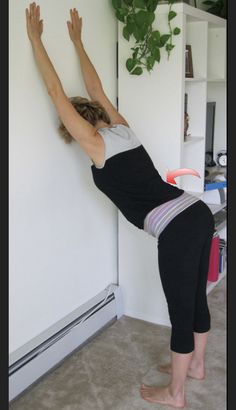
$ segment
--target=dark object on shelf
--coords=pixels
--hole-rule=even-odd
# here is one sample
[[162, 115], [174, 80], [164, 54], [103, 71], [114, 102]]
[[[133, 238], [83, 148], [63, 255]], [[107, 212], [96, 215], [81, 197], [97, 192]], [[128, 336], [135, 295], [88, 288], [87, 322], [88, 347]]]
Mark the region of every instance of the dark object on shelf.
[[186, 45], [185, 54], [185, 77], [188, 78], [193, 78], [193, 71], [192, 54], [191, 45]]
[[216, 102], [207, 102], [206, 124], [206, 128], [205, 157], [205, 166], [212, 167], [216, 165], [215, 161], [213, 160], [214, 144], [214, 136], [215, 120], [215, 116]]
[[221, 167], [216, 165], [215, 167], [206, 167], [207, 172], [208, 171], [210, 176], [207, 179], [211, 181], [212, 182], [218, 180], [226, 180], [227, 178], [226, 172], [226, 168], [225, 167]]
[[184, 95], [184, 141], [186, 141], [188, 126], [189, 128], [189, 116], [187, 112], [188, 110], [188, 95], [186, 92]]
[[225, 239], [221, 238], [220, 239], [220, 245], [219, 243], [220, 249], [219, 262], [220, 268], [220, 272], [218, 273], [222, 273], [224, 272], [226, 268], [227, 256], [227, 244]]
[[211, 151], [207, 151], [205, 154], [205, 166], [209, 167], [213, 167], [217, 165], [216, 164], [214, 160], [213, 159], [213, 152]]
[[[189, 4], [190, 2], [190, 0], [175, 0], [175, 3], [183, 2]], [[165, 4], [169, 3], [169, 0], [159, 0], [158, 4]]]
[[188, 112], [188, 95], [186, 92], [184, 95], [184, 111], [187, 112]]
[[215, 15], [226, 19], [227, 17], [227, 0], [206, 0], [201, 3], [210, 6], [206, 11]]
[[189, 116], [185, 110], [184, 125], [184, 140], [186, 140], [187, 134], [188, 136], [187, 132], [189, 125]]
[[209, 171], [205, 169], [205, 176], [206, 178], [209, 174]]

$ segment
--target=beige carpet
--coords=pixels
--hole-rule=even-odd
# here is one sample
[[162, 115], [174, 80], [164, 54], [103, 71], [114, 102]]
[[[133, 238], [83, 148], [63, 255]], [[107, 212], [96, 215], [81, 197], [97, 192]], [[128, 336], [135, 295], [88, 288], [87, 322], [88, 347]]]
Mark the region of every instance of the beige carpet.
[[[11, 410], [122, 410], [171, 409], [171, 407], [148, 403], [140, 397], [139, 388], [141, 383], [154, 384], [168, 384], [169, 375], [158, 372], [157, 365], [167, 361], [170, 353], [169, 346], [170, 328], [124, 316], [104, 330], [81, 349], [75, 352], [60, 365], [36, 384], [10, 405]], [[212, 320], [212, 327], [206, 353], [206, 379], [202, 381], [187, 379], [186, 386], [187, 410], [226, 410], [226, 279], [224, 278], [213, 290], [208, 297]]]

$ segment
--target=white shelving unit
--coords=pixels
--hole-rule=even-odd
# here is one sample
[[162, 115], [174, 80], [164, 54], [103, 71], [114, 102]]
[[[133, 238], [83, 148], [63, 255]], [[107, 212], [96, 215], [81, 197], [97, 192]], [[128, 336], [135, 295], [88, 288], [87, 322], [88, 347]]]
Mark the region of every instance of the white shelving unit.
[[[226, 94], [226, 21], [225, 20], [194, 8], [187, 5], [183, 5], [184, 17], [183, 28], [183, 37], [185, 45], [191, 45], [193, 66], [193, 78], [186, 78], [183, 82], [184, 92], [188, 97], [187, 111], [190, 118], [188, 132], [191, 136], [182, 145], [182, 150], [181, 167], [188, 167], [196, 169], [201, 176], [201, 180], [194, 180], [184, 177], [180, 178], [180, 187], [186, 190], [190, 190], [196, 192], [203, 192], [204, 188], [205, 162], [205, 145], [206, 123], [206, 102], [211, 101], [216, 101], [215, 132], [215, 145], [214, 160], [218, 151], [226, 148], [226, 110], [225, 106]], [[192, 145], [187, 142], [192, 140], [198, 144]], [[195, 135], [199, 135], [199, 139], [194, 140]]]
[[184, 146], [185, 145], [192, 143], [198, 142], [204, 140], [204, 137], [199, 137], [195, 136], [197, 137], [191, 136], [187, 136], [184, 142]]
[[[209, 294], [220, 281], [226, 276], [227, 272], [227, 260], [226, 263], [224, 271], [219, 273], [219, 276], [217, 281], [216, 282], [212, 282], [208, 281], [207, 286], [207, 294]], [[227, 236], [227, 232], [226, 220], [223, 220], [223, 221], [217, 224], [216, 227], [217, 230], [220, 238], [222, 238], [226, 240]], [[214, 215], [216, 215], [218, 212], [223, 211], [227, 204], [225, 203], [218, 205], [208, 204], [209, 207]]]
[[208, 205], [211, 210], [213, 215], [224, 208], [225, 208], [226, 204], [226, 202], [222, 203], [224, 204], [217, 205], [213, 204], [208, 204]]
[[[122, 37], [123, 24], [119, 22], [119, 30], [118, 53], [119, 57], [118, 72], [118, 86], [119, 110], [125, 116], [150, 155], [163, 180], [166, 180], [167, 169], [190, 168], [196, 170], [200, 176], [186, 175], [176, 178], [177, 186], [200, 197], [204, 193], [206, 114], [207, 101], [216, 101], [215, 142], [215, 157], [218, 150], [226, 148], [226, 111], [225, 107], [226, 81], [226, 21], [202, 10], [190, 6], [185, 3], [178, 3], [173, 5], [173, 10], [178, 12], [173, 24], [181, 29], [180, 35], [174, 37], [175, 47], [172, 51], [168, 61], [164, 48], [161, 52], [161, 62], [155, 66], [151, 74], [146, 72], [141, 76], [133, 76], [128, 73], [125, 64], [131, 53], [130, 49], [133, 45]], [[159, 276], [156, 240], [133, 226], [119, 212], [119, 280], [123, 290], [125, 313], [130, 316], [164, 325], [170, 326], [167, 307]], [[164, 4], [158, 6], [156, 11], [157, 17], [154, 23], [153, 28], [165, 33], [168, 29], [167, 19], [168, 5]], [[185, 78], [185, 48], [187, 44], [191, 44], [194, 78]], [[186, 92], [188, 96], [187, 110], [189, 118], [188, 136], [184, 142], [184, 105]], [[210, 284], [209, 291], [216, 284]]]

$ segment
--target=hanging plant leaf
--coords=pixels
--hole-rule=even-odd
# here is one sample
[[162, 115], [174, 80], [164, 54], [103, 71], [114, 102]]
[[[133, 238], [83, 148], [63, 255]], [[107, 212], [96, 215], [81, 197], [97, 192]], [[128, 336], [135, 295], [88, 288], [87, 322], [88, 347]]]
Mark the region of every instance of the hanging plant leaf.
[[125, 22], [125, 18], [129, 12], [130, 11], [126, 8], [120, 8], [122, 9], [117, 9], [116, 12], [116, 16], [118, 20], [124, 23]]
[[128, 17], [127, 19], [127, 26], [126, 26], [128, 31], [130, 35], [133, 34], [135, 28], [135, 24], [133, 23], [129, 23], [128, 21]]
[[152, 32], [151, 36], [153, 40], [157, 43], [161, 42], [160, 41], [160, 38], [161, 36], [159, 31], [157, 30], [156, 30]]
[[174, 18], [176, 17], [177, 13], [173, 11], [170, 11], [168, 14], [168, 21], [170, 21]]
[[139, 42], [141, 40], [141, 36], [140, 29], [139, 27], [135, 25], [133, 32], [133, 34], [136, 40], [136, 42]]
[[143, 71], [142, 67], [139, 67], [139, 66], [135, 68], [134, 71], [131, 72], [132, 75], [140, 75], [144, 72]]
[[147, 9], [148, 11], [153, 12], [156, 10], [159, 0], [148, 0]]
[[149, 25], [145, 24], [143, 26], [139, 28], [140, 36], [141, 41], [144, 41], [149, 29]]
[[216, 0], [214, 1], [207, 0], [202, 2], [202, 4], [209, 6], [210, 6], [206, 11], [213, 14], [223, 18], [227, 18], [227, 0]]
[[152, 56], [148, 56], [147, 59], [147, 69], [148, 71], [152, 70], [155, 63], [155, 58], [151, 55]]
[[145, 11], [141, 10], [139, 12], [135, 14], [135, 20], [138, 26], [141, 26], [147, 22], [149, 17], [148, 18], [149, 13]]
[[127, 59], [126, 63], [126, 67], [129, 72], [131, 72], [137, 63], [137, 60], [132, 58], [128, 58], [130, 59]]
[[122, 3], [121, 0], [112, 0], [112, 4], [115, 9], [120, 9], [122, 7]]
[[159, 47], [163, 47], [169, 39], [170, 38], [170, 34], [165, 34], [161, 36], [160, 40], [161, 46]]
[[128, 14], [127, 19], [127, 23], [132, 24], [134, 23], [135, 25], [135, 19], [134, 14]]
[[151, 12], [148, 12], [147, 15], [147, 21], [150, 26], [154, 21], [155, 19], [155, 13]]
[[165, 47], [167, 52], [170, 52], [175, 46], [176, 45], [170, 44], [166, 44], [166, 46]]
[[133, 0], [124, 0], [124, 3], [128, 6], [132, 6], [133, 2]]
[[215, 2], [211, 0], [208, 0], [201, 2], [206, 5], [213, 5]]
[[173, 34], [176, 35], [180, 34], [181, 30], [179, 29], [181, 28], [175, 27], [173, 31]]
[[123, 29], [123, 36], [128, 42], [130, 38], [130, 33], [127, 26], [124, 26]]
[[138, 8], [145, 9], [146, 9], [146, 4], [145, 0], [133, 0], [133, 6]]
[[155, 62], [156, 60], [159, 64], [161, 56], [160, 53], [160, 49], [157, 47], [155, 47], [151, 52], [153, 57], [155, 60]]
[[148, 48], [151, 50], [157, 47], [161, 47], [160, 32], [158, 31], [154, 31], [149, 38], [147, 44]]
[[134, 51], [132, 55], [133, 59], [137, 60], [136, 59], [139, 51], [139, 47], [134, 48], [136, 49], [132, 48]]

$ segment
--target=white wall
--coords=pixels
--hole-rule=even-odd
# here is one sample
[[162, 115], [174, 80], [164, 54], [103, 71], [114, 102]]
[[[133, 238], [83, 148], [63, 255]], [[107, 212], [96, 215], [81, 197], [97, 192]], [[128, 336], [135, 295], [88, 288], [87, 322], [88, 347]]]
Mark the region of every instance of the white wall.
[[[14, 351], [104, 289], [109, 283], [117, 281], [117, 210], [101, 192], [94, 186], [90, 169], [90, 161], [80, 149], [78, 144], [66, 145], [57, 133], [58, 117], [43, 84], [36, 67], [25, 27], [25, 9], [30, 2], [23, 0], [10, 0], [10, 141], [9, 145], [10, 187], [9, 195], [10, 215], [10, 277], [9, 281], [10, 315], [10, 353]], [[66, 91], [69, 96], [81, 95], [87, 96], [83, 85], [77, 56], [68, 35], [66, 22], [69, 18], [69, 8], [77, 7], [83, 18], [83, 36], [85, 47], [100, 75], [108, 96], [114, 104], [116, 100], [116, 20], [109, 0], [59, 0], [40, 0], [41, 11], [44, 22], [43, 40]]]

